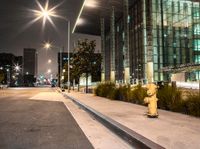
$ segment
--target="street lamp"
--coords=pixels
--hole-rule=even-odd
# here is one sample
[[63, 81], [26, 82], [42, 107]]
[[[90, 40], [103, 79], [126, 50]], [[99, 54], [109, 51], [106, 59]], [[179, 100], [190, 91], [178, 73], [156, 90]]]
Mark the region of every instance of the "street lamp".
[[51, 69], [48, 69], [47, 72], [49, 75], [51, 73]]
[[[59, 76], [59, 86], [61, 87], [62, 86], [61, 83], [61, 78], [62, 64], [62, 51], [60, 47], [58, 47], [52, 46], [52, 44], [48, 42], [47, 42], [44, 44], [44, 48], [48, 50], [49, 49], [53, 47], [54, 48], [59, 49], [60, 55], [60, 60], [59, 64], [60, 62], [59, 73], [60, 71]], [[49, 62], [49, 61], [48, 60], [48, 62]]]
[[[49, 7], [49, 1], [46, 2], [45, 7], [44, 7], [37, 1], [36, 1], [40, 9], [41, 10], [36, 10], [34, 11], [37, 17], [36, 19], [44, 18], [43, 19], [43, 28], [47, 20], [53, 25], [54, 25], [53, 21], [52, 21], [51, 17], [55, 17], [64, 18], [59, 16], [55, 13], [54, 9], [55, 10], [59, 5], [56, 6], [51, 8], [50, 10]], [[70, 21], [66, 19], [63, 19], [68, 22], [68, 92], [70, 92], [70, 71], [69, 67], [70, 63], [70, 52], [69, 54], [70, 50]], [[49, 44], [44, 45], [48, 48], [50, 48], [51, 45]]]
[[7, 75], [7, 85], [9, 88], [10, 84], [11, 77], [10, 73], [10, 69], [8, 68], [6, 69]]
[[17, 65], [14, 67], [14, 69], [16, 72], [20, 71], [20, 67], [21, 66]]
[[50, 58], [48, 61], [49, 65], [52, 61]]
[[51, 44], [49, 43], [45, 43], [44, 47], [47, 49], [50, 49], [51, 48]]

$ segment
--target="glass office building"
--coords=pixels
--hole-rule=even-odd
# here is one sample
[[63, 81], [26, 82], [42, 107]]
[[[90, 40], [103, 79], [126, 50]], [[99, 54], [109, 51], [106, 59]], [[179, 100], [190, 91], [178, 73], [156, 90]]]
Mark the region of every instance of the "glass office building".
[[[113, 80], [128, 83], [136, 80], [140, 80], [145, 82], [149, 81], [170, 81], [174, 73], [184, 73], [185, 80], [195, 81], [200, 79], [200, 18], [200, 0], [107, 0], [107, 3], [101, 0], [97, 0], [97, 6], [92, 8], [84, 7], [81, 17], [90, 23], [77, 27], [78, 32], [89, 34], [101, 35], [103, 60], [102, 65], [102, 80]], [[188, 66], [199, 65], [195, 70]], [[99, 28], [97, 28], [97, 24], [99, 24]], [[180, 67], [182, 68], [180, 72]]]
[[[176, 69], [180, 66], [187, 64], [200, 64], [200, 4], [199, 0], [153, 0], [134, 0], [133, 4], [129, 8], [128, 25], [129, 23], [129, 38], [130, 78], [135, 79], [143, 80], [147, 80], [147, 62], [153, 62], [153, 80], [155, 81], [166, 80], [164, 81], [170, 80], [171, 75], [173, 72], [169, 71], [163, 72], [164, 68], [169, 67]], [[116, 60], [116, 80], [120, 80], [123, 79], [123, 61], [124, 57], [123, 50], [124, 33], [123, 26], [123, 17], [116, 24]], [[186, 68], [187, 76], [187, 80], [196, 80], [200, 79], [200, 71], [197, 70], [189, 71]]]

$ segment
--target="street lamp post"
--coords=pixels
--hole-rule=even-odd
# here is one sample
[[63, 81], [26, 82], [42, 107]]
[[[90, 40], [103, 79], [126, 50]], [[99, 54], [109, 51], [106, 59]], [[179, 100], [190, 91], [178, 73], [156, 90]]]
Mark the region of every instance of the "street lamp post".
[[[44, 26], [47, 19], [52, 25], [53, 23], [51, 19], [51, 17], [55, 17], [64, 18], [59, 16], [55, 13], [54, 9], [55, 9], [58, 7], [54, 7], [50, 9], [47, 7], [49, 6], [48, 1], [45, 6], [46, 7], [42, 7], [41, 5], [37, 0], [37, 3], [40, 8], [40, 10], [36, 10], [33, 12], [35, 12], [37, 16], [36, 20], [41, 19], [39, 18], [43, 18], [43, 24]], [[70, 25], [70, 21], [66, 19], [63, 19], [68, 22], [68, 92], [70, 92], [70, 67], [69, 69], [70, 65], [70, 30], [71, 32]], [[46, 45], [49, 47], [50, 47], [50, 45]]]
[[10, 73], [10, 69], [8, 69], [10, 68], [6, 69], [7, 73], [7, 86], [10, 87], [10, 81], [11, 80], [10, 76], [11, 78]]
[[59, 71], [59, 78], [58, 76], [59, 82], [59, 87], [62, 87], [61, 83], [61, 79], [62, 65], [62, 52], [61, 48], [56, 46], [52, 46], [51, 43], [48, 42], [44, 44], [44, 48], [49, 49], [53, 47], [54, 48], [59, 49], [59, 55], [60, 53], [59, 58], [60, 56], [59, 61], [59, 66], [60, 64]]
[[68, 21], [68, 94], [70, 91], [70, 21]]

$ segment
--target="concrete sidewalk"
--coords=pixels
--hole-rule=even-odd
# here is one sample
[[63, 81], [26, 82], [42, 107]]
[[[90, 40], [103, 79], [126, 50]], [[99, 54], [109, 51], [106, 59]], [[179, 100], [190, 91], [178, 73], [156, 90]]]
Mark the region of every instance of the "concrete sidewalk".
[[68, 93], [63, 93], [96, 110], [98, 112], [106, 116], [127, 127], [141, 135], [166, 148], [171, 149], [189, 149], [187, 148], [196, 149], [200, 149], [200, 140], [199, 142], [200, 135], [200, 119], [185, 115], [167, 111], [159, 110], [159, 119], [153, 119], [147, 118], [144, 114], [147, 109], [146, 107], [133, 104], [119, 101], [115, 101], [100, 97], [95, 96], [91, 94], [87, 94], [75, 92], [70, 91], [72, 92]]

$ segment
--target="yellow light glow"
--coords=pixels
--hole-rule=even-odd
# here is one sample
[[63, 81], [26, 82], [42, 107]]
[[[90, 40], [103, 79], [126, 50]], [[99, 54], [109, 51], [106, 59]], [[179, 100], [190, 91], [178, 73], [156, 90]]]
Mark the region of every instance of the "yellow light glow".
[[19, 66], [16, 66], [16, 70], [19, 70], [20, 69]]
[[50, 59], [49, 58], [48, 63], [52, 63], [52, 60]]
[[49, 49], [51, 48], [51, 44], [49, 43], [45, 43], [44, 48]]
[[16, 71], [20, 71], [20, 66], [18, 64], [14, 66], [14, 70]]
[[43, 20], [43, 29], [45, 25], [47, 20], [49, 21], [54, 28], [56, 28], [56, 27], [51, 18], [52, 17], [62, 17], [58, 15], [57, 15], [55, 11], [56, 8], [61, 5], [61, 3], [51, 8], [49, 8], [49, 1], [47, 0], [45, 6], [43, 6], [38, 2], [40, 1], [36, 0], [36, 2], [39, 8], [39, 10], [32, 10], [35, 14], [37, 16], [36, 21], [40, 19], [41, 17]]
[[98, 6], [98, 4], [96, 0], [86, 0], [85, 6], [88, 7], [94, 8]]
[[51, 69], [49, 69], [48, 68], [47, 73], [51, 73]]
[[78, 22], [77, 20], [77, 25], [81, 25], [85, 23], [85, 20], [83, 18], [79, 18]]

